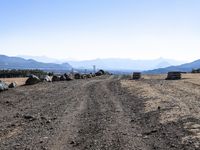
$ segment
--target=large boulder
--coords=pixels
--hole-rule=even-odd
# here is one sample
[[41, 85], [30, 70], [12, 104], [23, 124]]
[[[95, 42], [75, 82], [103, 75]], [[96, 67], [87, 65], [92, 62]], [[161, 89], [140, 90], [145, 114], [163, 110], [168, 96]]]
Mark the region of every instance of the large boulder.
[[84, 74], [81, 74], [81, 79], [86, 79], [88, 77]]
[[65, 81], [66, 79], [66, 78], [63, 74], [60, 78], [60, 81]]
[[104, 70], [100, 70], [94, 74], [97, 76], [100, 76], [105, 74], [105, 71]]
[[168, 74], [166, 80], [180, 80], [181, 78], [181, 72], [168, 72]]
[[81, 75], [79, 73], [75, 73], [77, 74], [74, 74], [74, 78], [77, 79], [81, 79]]
[[0, 80], [0, 92], [3, 91], [8, 90], [8, 85], [4, 82]]
[[46, 75], [46, 77], [45, 75], [43, 81], [50, 82], [52, 82], [52, 78], [50, 76]]
[[58, 81], [60, 81], [60, 76], [58, 76], [54, 75], [52, 78], [52, 80], [53, 82]]
[[92, 78], [92, 74], [87, 74], [86, 77], [88, 78]]
[[69, 75], [65, 73], [64, 75], [67, 81], [73, 80], [72, 76]]
[[34, 75], [30, 75], [28, 79], [27, 79], [25, 84], [27, 85], [31, 85], [39, 83], [41, 81], [38, 77]]
[[133, 78], [133, 80], [137, 80], [141, 78], [141, 73], [139, 72], [133, 72], [132, 80]]
[[10, 83], [8, 87], [11, 88], [15, 88], [17, 86], [16, 82], [11, 82], [13, 83]]

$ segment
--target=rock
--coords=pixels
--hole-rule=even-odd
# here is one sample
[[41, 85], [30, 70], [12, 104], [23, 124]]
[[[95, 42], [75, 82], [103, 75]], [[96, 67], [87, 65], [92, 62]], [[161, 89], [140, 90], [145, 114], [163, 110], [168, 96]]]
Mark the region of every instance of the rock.
[[92, 78], [92, 74], [87, 74], [86, 77], [88, 78]]
[[30, 75], [28, 79], [27, 79], [25, 84], [27, 85], [31, 85], [39, 83], [41, 81], [38, 77], [34, 75]]
[[132, 78], [133, 80], [137, 80], [141, 78], [141, 73], [139, 72], [134, 72]]
[[43, 80], [44, 81], [48, 82], [52, 82], [52, 78], [50, 76], [46, 75]]
[[36, 120], [36, 118], [34, 116], [30, 115], [24, 115], [23, 118], [30, 121]]
[[13, 82], [11, 83], [10, 83], [8, 87], [10, 88], [14, 88], [18, 85], [14, 82]]
[[8, 85], [4, 82], [0, 80], [0, 92], [3, 91], [8, 90]]
[[64, 74], [65, 77], [67, 81], [73, 80], [72, 79], [72, 77], [70, 75], [66, 74]]
[[58, 81], [60, 81], [60, 76], [58, 76], [54, 75], [52, 78], [52, 80], [53, 82]]
[[82, 74], [81, 77], [81, 79], [86, 79], [88, 77], [84, 74]]
[[180, 80], [181, 78], [181, 72], [168, 72], [168, 74], [166, 80]]
[[66, 78], [63, 74], [60, 78], [60, 81], [65, 81], [66, 79]]
[[94, 74], [97, 76], [100, 76], [105, 74], [105, 71], [104, 70], [100, 70]]
[[75, 73], [77, 74], [74, 74], [74, 78], [77, 79], [81, 79], [81, 75], [79, 73]]

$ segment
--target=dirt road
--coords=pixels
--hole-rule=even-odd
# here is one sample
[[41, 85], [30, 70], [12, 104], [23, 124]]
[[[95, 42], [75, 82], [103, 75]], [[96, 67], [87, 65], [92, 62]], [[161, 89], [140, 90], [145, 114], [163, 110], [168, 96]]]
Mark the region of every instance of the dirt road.
[[[198, 149], [198, 143], [196, 138], [192, 138], [192, 132], [185, 127], [189, 120], [169, 118], [166, 122], [165, 109], [171, 109], [161, 102], [167, 91], [160, 91], [158, 85], [161, 85], [161, 80], [145, 79], [141, 81], [135, 81], [125, 80], [118, 76], [103, 76], [85, 80], [76, 80], [68, 82], [67, 81], [51, 83], [42, 83], [32, 86], [23, 86], [0, 93], [0, 150], [22, 149], [31, 150], [77, 150], [81, 149], [102, 150], [129, 150], [146, 150], [161, 149], [165, 150], [174, 149]], [[171, 98], [168, 103], [167, 98], [179, 96], [179, 98], [185, 93], [178, 89], [178, 95], [172, 94], [167, 96], [165, 103], [172, 104]], [[198, 89], [196, 89], [197, 94], [193, 97], [196, 106], [200, 102], [195, 101], [199, 96]], [[186, 118], [198, 124], [198, 119]], [[169, 88], [172, 83], [168, 84], [164, 82]], [[175, 106], [171, 106], [173, 109]]]

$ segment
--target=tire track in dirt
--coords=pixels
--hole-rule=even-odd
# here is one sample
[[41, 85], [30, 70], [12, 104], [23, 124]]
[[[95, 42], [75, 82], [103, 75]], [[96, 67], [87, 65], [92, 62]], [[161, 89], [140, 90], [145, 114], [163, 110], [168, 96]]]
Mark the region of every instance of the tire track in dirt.
[[124, 113], [120, 102], [118, 93], [113, 93], [109, 88], [115, 88], [111, 86], [118, 86], [118, 84], [113, 84], [111, 83], [119, 82], [120, 78], [116, 77], [111, 77], [105, 80], [97, 81], [88, 84], [85, 90], [86, 100], [84, 100], [85, 103], [83, 104], [84, 108], [79, 114], [75, 124], [78, 131], [78, 134], [75, 136], [70, 148], [68, 147], [70, 149], [120, 149], [118, 150], [125, 149], [143, 149], [143, 150], [147, 149], [146, 146], [139, 135], [140, 135], [136, 127], [135, 129], [130, 123], [131, 119], [127, 117]]

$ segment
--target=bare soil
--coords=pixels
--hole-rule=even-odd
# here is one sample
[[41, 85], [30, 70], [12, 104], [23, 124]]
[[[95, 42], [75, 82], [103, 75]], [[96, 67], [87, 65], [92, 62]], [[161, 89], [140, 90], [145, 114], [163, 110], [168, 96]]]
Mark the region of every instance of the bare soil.
[[126, 79], [120, 76], [105, 76], [82, 80], [65, 81], [50, 83], [40, 83], [36, 85], [28, 86], [22, 86], [0, 93], [0, 150], [54, 150], [83, 150], [87, 149], [94, 150], [150, 150], [192, 150], [199, 149], [200, 133], [200, 75], [196, 75], [184, 75], [184, 80], [174, 81], [164, 80], [165, 76], [146, 76], [142, 79], [137, 81]]

